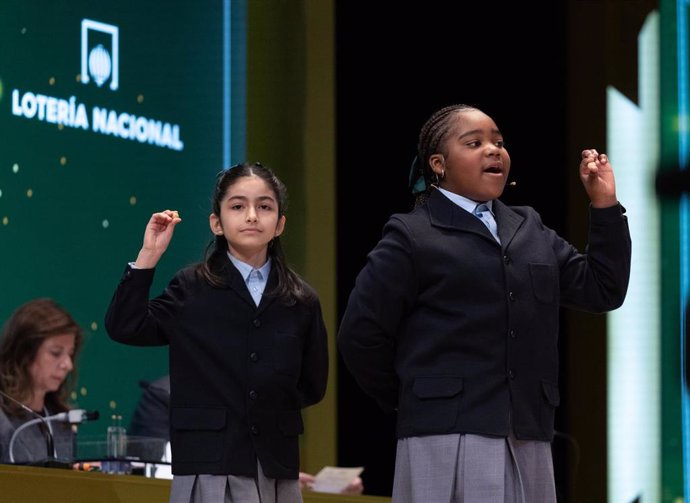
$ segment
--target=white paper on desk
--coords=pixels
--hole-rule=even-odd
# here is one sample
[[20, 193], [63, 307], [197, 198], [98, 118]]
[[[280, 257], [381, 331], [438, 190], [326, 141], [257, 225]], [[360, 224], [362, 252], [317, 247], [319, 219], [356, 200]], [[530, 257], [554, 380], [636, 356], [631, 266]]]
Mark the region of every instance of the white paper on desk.
[[362, 473], [364, 467], [339, 467], [325, 466], [316, 474], [312, 489], [313, 491], [329, 493], [340, 493], [357, 477]]

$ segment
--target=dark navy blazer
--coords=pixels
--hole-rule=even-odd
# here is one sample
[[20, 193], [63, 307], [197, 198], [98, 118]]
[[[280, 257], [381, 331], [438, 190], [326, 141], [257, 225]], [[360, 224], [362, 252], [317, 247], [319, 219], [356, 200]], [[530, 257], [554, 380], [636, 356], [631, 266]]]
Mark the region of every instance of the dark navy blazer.
[[626, 217], [620, 205], [603, 209], [590, 208], [590, 232], [587, 252], [583, 254], [543, 224], [537, 212], [529, 207], [509, 207], [497, 200], [493, 205], [501, 242], [500, 246], [481, 221], [435, 190], [426, 204], [409, 213], [393, 215], [384, 228], [382, 239], [368, 256], [367, 263], [358, 276], [338, 331], [338, 346], [346, 364], [360, 386], [386, 410], [397, 410], [397, 437], [453, 433], [469, 433], [506, 436], [512, 428], [519, 439], [552, 440], [555, 407], [559, 404], [558, 365], [559, 307], [564, 306], [597, 313], [613, 310], [624, 302], [630, 273], [631, 243]]
[[[239, 272], [228, 259], [224, 272], [230, 287], [216, 288], [200, 277], [191, 266], [177, 273], [161, 295], [149, 301], [149, 292], [154, 273], [153, 269], [134, 269], [127, 267], [106, 314], [106, 328], [111, 338], [122, 343], [136, 345], [169, 345], [171, 392], [171, 430], [172, 470], [174, 474], [226, 474], [256, 476], [258, 458], [267, 477], [297, 479], [299, 470], [299, 436], [303, 431], [301, 409], [320, 401], [325, 394], [328, 369], [327, 336], [318, 299], [310, 304], [299, 303], [289, 306], [266, 294], [257, 308]], [[277, 282], [276, 268], [272, 267], [265, 291], [270, 292]]]

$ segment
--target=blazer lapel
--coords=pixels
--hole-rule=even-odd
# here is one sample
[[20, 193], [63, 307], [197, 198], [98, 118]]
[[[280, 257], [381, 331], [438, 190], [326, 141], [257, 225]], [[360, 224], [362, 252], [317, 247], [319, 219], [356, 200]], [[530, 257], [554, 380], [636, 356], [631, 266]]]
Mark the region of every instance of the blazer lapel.
[[477, 234], [498, 244], [488, 229], [477, 217], [460, 207], [445, 196], [439, 190], [433, 190], [427, 202], [431, 224], [438, 227], [457, 230]]
[[275, 261], [273, 261], [266, 286], [260, 302], [258, 308], [259, 314], [265, 310], [268, 306], [276, 300], [276, 297], [272, 293], [276, 288], [278, 284], [278, 276], [277, 269], [275, 265]]
[[497, 223], [499, 237], [504, 249], [508, 246], [524, 222], [524, 218], [499, 200], [494, 200], [493, 205], [493, 209]]
[[[498, 244], [486, 226], [476, 217], [451, 201], [440, 192], [436, 190], [431, 193], [427, 203], [431, 224], [440, 227], [475, 233]], [[501, 241], [501, 246], [504, 250], [509, 244], [522, 224], [524, 219], [499, 200], [494, 200], [492, 209], [497, 223], [499, 237]]]
[[248, 289], [244, 279], [228, 257], [226, 264], [225, 262], [223, 266], [223, 273], [227, 276], [230, 289], [234, 291], [240, 298], [254, 308], [256, 308], [256, 305]]
[[278, 278], [277, 269], [274, 264], [271, 268], [266, 286], [258, 307], [255, 303], [249, 291], [245, 281], [242, 277], [240, 273], [228, 258], [227, 264], [224, 264], [224, 273], [228, 278], [229, 288], [234, 291], [239, 297], [253, 308], [258, 310], [258, 314], [266, 309], [276, 298], [270, 294], [275, 290], [278, 283]]

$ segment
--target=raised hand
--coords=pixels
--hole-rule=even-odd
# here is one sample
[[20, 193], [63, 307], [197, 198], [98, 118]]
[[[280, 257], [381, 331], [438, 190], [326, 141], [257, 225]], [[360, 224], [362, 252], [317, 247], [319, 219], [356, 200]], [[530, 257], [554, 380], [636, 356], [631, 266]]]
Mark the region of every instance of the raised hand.
[[146, 226], [144, 235], [143, 244], [136, 261], [135, 266], [139, 268], [151, 268], [155, 266], [160, 258], [167, 249], [173, 234], [175, 227], [181, 220], [177, 211], [171, 210], [166, 210], [153, 214]]
[[593, 207], [600, 208], [614, 206], [618, 201], [616, 196], [615, 181], [613, 169], [606, 154], [600, 154], [594, 149], [586, 149], [581, 152], [582, 159], [580, 163], [579, 170], [581, 180], [590, 199]]

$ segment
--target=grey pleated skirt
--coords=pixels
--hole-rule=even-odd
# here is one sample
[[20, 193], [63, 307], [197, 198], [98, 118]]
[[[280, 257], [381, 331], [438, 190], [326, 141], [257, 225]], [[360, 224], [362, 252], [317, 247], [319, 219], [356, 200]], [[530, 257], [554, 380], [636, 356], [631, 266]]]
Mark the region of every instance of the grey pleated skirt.
[[228, 475], [211, 475], [205, 474], [195, 475], [173, 476], [171, 487], [170, 503], [303, 503], [302, 497], [298, 480], [280, 479], [272, 479], [265, 476], [259, 463], [257, 478]]
[[392, 501], [396, 503], [556, 503], [555, 485], [550, 442], [520, 441], [511, 435], [507, 438], [499, 438], [470, 434], [450, 434], [399, 439], [397, 446], [395, 473]]

